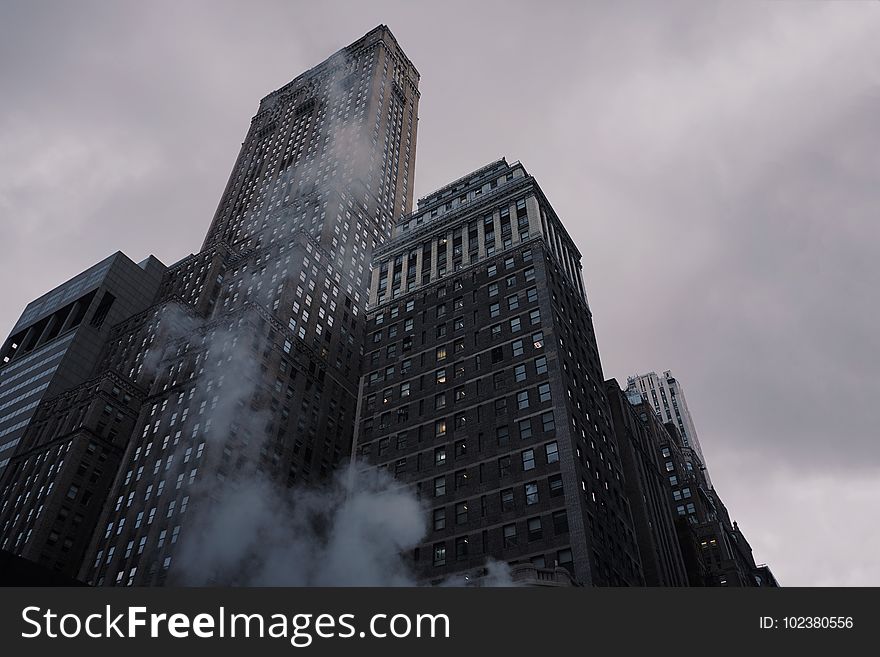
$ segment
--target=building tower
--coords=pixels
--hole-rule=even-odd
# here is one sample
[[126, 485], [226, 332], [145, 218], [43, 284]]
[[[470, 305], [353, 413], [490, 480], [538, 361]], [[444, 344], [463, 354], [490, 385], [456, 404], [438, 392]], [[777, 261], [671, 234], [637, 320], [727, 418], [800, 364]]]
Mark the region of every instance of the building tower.
[[366, 362], [356, 448], [363, 461], [388, 470], [413, 488], [431, 510], [429, 536], [413, 556], [418, 576], [429, 582], [477, 573], [488, 558], [550, 569], [557, 565], [567, 569], [577, 583], [599, 585], [642, 584], [641, 568], [593, 328], [580, 267], [580, 254], [533, 177], [521, 165], [502, 158], [419, 200], [417, 211], [399, 220], [393, 239], [375, 251], [367, 326]]
[[[220, 489], [239, 479], [260, 475], [280, 486], [319, 481], [350, 453], [361, 364], [367, 287], [372, 250], [390, 236], [394, 218], [411, 210], [420, 76], [386, 26], [380, 26], [260, 101], [201, 250], [168, 267], [147, 307], [108, 329], [96, 370], [97, 376], [115, 376], [129, 386], [124, 416], [134, 414], [118, 457], [120, 464], [79, 573], [82, 579], [97, 585], [148, 584], [192, 580], [185, 564], [175, 564], [174, 556], [188, 530], [207, 518]], [[217, 573], [199, 572], [198, 578], [220, 581]], [[229, 582], [246, 574], [223, 573]]]
[[679, 381], [667, 369], [661, 377], [653, 371], [646, 374], [630, 376], [627, 381], [627, 392], [638, 391], [652, 406], [663, 422], [671, 422], [676, 426], [681, 436], [683, 447], [693, 451], [704, 469], [706, 479], [710, 482], [707, 465], [702, 450], [692, 416], [688, 408], [683, 389]]

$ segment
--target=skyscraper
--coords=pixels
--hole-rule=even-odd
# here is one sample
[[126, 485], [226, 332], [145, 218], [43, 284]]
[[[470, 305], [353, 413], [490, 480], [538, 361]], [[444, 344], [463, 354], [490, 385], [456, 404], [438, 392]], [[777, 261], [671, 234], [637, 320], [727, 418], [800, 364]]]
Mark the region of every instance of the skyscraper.
[[3, 437], [0, 477], [0, 548], [23, 556], [69, 577], [75, 577], [131, 431], [143, 391], [112, 372], [97, 373], [99, 357], [113, 326], [144, 310], [152, 302], [166, 267], [152, 256], [137, 265], [119, 251], [28, 305], [3, 347], [0, 371], [0, 433]]
[[639, 404], [634, 406], [615, 380], [605, 382], [613, 419], [613, 423], [623, 465], [626, 489], [631, 508], [646, 586], [688, 586], [688, 578], [670, 505], [671, 487], [664, 461], [660, 461], [663, 428], [651, 410], [639, 400]]
[[557, 564], [569, 570], [577, 583], [599, 585], [642, 584], [642, 576], [617, 447], [580, 266], [580, 254], [534, 178], [521, 165], [502, 158], [419, 200], [418, 210], [398, 221], [393, 238], [375, 251], [367, 327], [367, 352], [357, 442], [359, 457], [410, 485], [431, 509], [429, 535], [413, 556], [418, 574], [425, 581], [478, 574], [488, 558], [552, 569]]
[[644, 396], [650, 403], [663, 422], [671, 422], [677, 427], [682, 439], [683, 448], [693, 450], [705, 470], [705, 476], [709, 481], [708, 468], [691, 414], [688, 408], [683, 389], [679, 381], [668, 370], [663, 372], [662, 377], [653, 372], [628, 377], [627, 390], [636, 390]]
[[[350, 453], [361, 361], [368, 272], [373, 249], [390, 236], [393, 220], [411, 208], [418, 106], [418, 73], [386, 26], [380, 26], [263, 99], [253, 119], [201, 250], [168, 267], [147, 309], [112, 328], [103, 349], [97, 375], [117, 377], [142, 393], [128, 394], [127, 411], [135, 414], [110, 494], [79, 575], [94, 584], [154, 584], [188, 579], [185, 566], [173, 569], [175, 552], [199, 508], [207, 511], [225, 483], [246, 475], [263, 476], [282, 486], [319, 481]], [[29, 349], [35, 329], [29, 329], [23, 344]], [[17, 552], [27, 553], [26, 531]]]

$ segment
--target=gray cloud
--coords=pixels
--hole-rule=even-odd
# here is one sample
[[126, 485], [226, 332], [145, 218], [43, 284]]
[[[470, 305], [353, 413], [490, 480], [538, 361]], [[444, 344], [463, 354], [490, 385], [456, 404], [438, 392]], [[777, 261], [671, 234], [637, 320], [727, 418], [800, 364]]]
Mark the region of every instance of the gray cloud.
[[0, 111], [0, 214], [3, 232], [1, 325], [8, 329], [28, 301], [119, 247], [136, 260], [152, 251], [169, 263], [199, 247], [259, 98], [380, 22], [388, 23], [422, 75], [416, 193], [421, 195], [501, 155], [521, 160], [538, 179], [583, 252], [586, 278], [606, 375], [620, 378], [637, 371], [672, 369], [684, 384], [716, 485], [751, 541], [759, 560], [767, 560], [784, 584], [880, 584], [876, 537], [858, 529], [880, 501], [880, 448], [870, 408], [880, 392], [875, 366], [878, 345], [876, 297], [880, 152], [880, 7], [875, 3], [549, 3], [446, 3], [442, 8], [406, 2], [114, 3], [5, 3], [0, 22], [0, 72], [6, 101]]

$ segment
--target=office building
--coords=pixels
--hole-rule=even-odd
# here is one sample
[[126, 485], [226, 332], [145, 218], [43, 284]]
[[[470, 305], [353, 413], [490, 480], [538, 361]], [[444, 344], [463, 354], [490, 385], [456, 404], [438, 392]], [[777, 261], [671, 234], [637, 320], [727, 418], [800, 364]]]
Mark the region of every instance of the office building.
[[357, 438], [357, 454], [366, 463], [386, 469], [415, 490], [430, 509], [429, 536], [413, 555], [417, 575], [428, 583], [473, 576], [489, 558], [550, 569], [558, 565], [570, 571], [577, 585], [639, 585], [643, 582], [635, 537], [580, 264], [580, 254], [534, 178], [521, 165], [502, 158], [419, 200], [418, 210], [398, 221], [393, 238], [375, 251], [367, 327], [365, 375]]

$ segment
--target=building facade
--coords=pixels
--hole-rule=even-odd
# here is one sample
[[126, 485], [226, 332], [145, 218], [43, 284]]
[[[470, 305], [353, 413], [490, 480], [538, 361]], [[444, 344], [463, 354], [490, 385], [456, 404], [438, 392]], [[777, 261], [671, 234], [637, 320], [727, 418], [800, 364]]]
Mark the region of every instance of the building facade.
[[686, 566], [683, 558], [669, 501], [672, 488], [665, 465], [660, 459], [662, 427], [650, 409], [633, 405], [616, 380], [605, 381], [607, 395], [611, 406], [614, 428], [623, 466], [627, 494], [630, 504], [646, 586], [688, 587]]
[[519, 163], [509, 164], [502, 158], [420, 200], [417, 211], [399, 220], [393, 239], [376, 250], [367, 323], [366, 363], [356, 449], [363, 467], [382, 467], [414, 489], [430, 509], [429, 536], [412, 556], [419, 576], [430, 583], [474, 574], [490, 559], [551, 569], [559, 564], [582, 585], [640, 585], [643, 581], [617, 447], [580, 266], [580, 254], [533, 177]]
[[137, 401], [144, 392], [114, 374], [98, 375], [100, 355], [113, 326], [147, 308], [156, 294], [165, 268], [155, 257], [136, 264], [118, 252], [28, 305], [3, 348], [4, 365], [0, 369], [0, 398], [3, 408], [5, 467], [0, 474], [0, 548], [40, 563], [52, 571], [75, 578], [92, 529], [107, 495], [137, 413]]
[[671, 422], [676, 426], [681, 436], [683, 447], [694, 451], [698, 459], [705, 470], [706, 479], [710, 481], [707, 465], [692, 416], [689, 410], [682, 386], [668, 369], [660, 376], [655, 372], [627, 377], [627, 390], [637, 390], [650, 402], [654, 410], [664, 422]]

